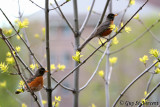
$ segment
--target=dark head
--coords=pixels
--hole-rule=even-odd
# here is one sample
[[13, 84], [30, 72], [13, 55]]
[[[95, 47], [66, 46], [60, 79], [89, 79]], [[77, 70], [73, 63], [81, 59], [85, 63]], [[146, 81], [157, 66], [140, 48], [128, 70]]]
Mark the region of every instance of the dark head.
[[107, 20], [113, 21], [115, 16], [117, 16], [117, 14], [110, 13], [109, 15], [108, 13]]
[[35, 76], [43, 76], [45, 72], [49, 72], [47, 71], [43, 68], [40, 68], [36, 71]]

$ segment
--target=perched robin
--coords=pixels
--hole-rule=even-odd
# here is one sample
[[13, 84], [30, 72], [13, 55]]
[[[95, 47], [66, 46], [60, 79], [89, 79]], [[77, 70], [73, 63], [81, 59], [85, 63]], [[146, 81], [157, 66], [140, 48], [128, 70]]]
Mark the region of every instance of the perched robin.
[[77, 50], [80, 51], [81, 51], [81, 50], [89, 41], [95, 37], [103, 37], [107, 36], [112, 32], [112, 28], [110, 27], [113, 23], [115, 15], [116, 16], [118, 15], [116, 14], [111, 13], [109, 14], [108, 15], [105, 22], [101, 23], [96, 29], [91, 36], [88, 37], [85, 41]]
[[[47, 71], [43, 68], [39, 68], [36, 72], [34, 76], [33, 76], [27, 80], [27, 83], [31, 90], [34, 92], [41, 90], [43, 87], [43, 76], [45, 72], [49, 72]], [[25, 89], [26, 90], [29, 91], [26, 86], [21, 89], [23, 90], [22, 93]], [[21, 93], [21, 91], [18, 90], [14, 93], [17, 94]]]

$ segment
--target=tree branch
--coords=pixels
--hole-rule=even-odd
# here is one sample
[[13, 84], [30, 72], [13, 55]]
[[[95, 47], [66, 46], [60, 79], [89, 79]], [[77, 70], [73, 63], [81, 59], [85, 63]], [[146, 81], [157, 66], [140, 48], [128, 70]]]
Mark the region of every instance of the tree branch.
[[[73, 5], [74, 19], [74, 23], [75, 29], [74, 27], [75, 34], [74, 35], [75, 43], [75, 47], [74, 48], [76, 54], [76, 49], [79, 47], [80, 41], [79, 25], [78, 11], [78, 7], [77, 0], [73, 0]], [[74, 73], [74, 81], [73, 79], [74, 83], [74, 88], [73, 97], [74, 95], [73, 102], [73, 107], [79, 107], [79, 69], [78, 67]], [[74, 66], [76, 67], [79, 63], [76, 61], [74, 61]]]
[[[160, 42], [160, 40], [155, 36], [151, 30], [149, 30], [149, 32], [152, 36], [157, 42]], [[149, 29], [147, 27], [141, 19], [137, 20], [147, 29]]]
[[82, 33], [84, 29], [88, 22], [92, 12], [93, 7], [94, 7], [95, 0], [93, 0], [91, 7], [82, 25], [80, 29], [80, 35]]
[[89, 79], [84, 86], [81, 87], [79, 91], [81, 91], [87, 87], [97, 72], [100, 65], [103, 59], [107, 52], [107, 48], [103, 53], [103, 54], [99, 61], [95, 70], [92, 75]]
[[[151, 91], [144, 99], [147, 100], [160, 86], [160, 81]], [[142, 106], [142, 102], [141, 104], [137, 107], [141, 107]]]
[[156, 62], [151, 65], [151, 66], [146, 69], [132, 81], [122, 92], [118, 98], [116, 100], [113, 105], [113, 107], [115, 107], [118, 102], [121, 98], [133, 84], [138, 80], [145, 74], [153, 67], [154, 67], [154, 65], [160, 61], [157, 60]]
[[[61, 84], [60, 85], [61, 87], [69, 91], [72, 91], [73, 93], [74, 90]], [[53, 80], [57, 83], [59, 82], [52, 76], [51, 75], [52, 80]]]
[[50, 63], [50, 50], [49, 39], [50, 41], [49, 36], [49, 0], [45, 0], [45, 23], [46, 33], [45, 31], [46, 35], [46, 50], [47, 64], [47, 71], [48, 69], [47, 78], [47, 90], [46, 88], [47, 93], [48, 107], [52, 107], [52, 97], [51, 82], [51, 78]]
[[149, 80], [147, 84], [147, 89], [146, 87], [147, 94], [149, 91], [150, 86], [152, 79], [153, 81], [154, 73], [152, 73]]
[[35, 5], [43, 10], [46, 10], [44, 8], [38, 5], [38, 4], [31, 0], [28, 0], [31, 2]]
[[49, 9], [49, 11], [54, 10], [61, 7], [62, 6], [70, 1], [71, 0], [67, 0], [60, 5], [58, 5], [58, 6], [51, 9]]
[[[75, 34], [75, 32], [72, 26], [65, 16], [60, 8], [60, 7], [57, 2], [58, 1], [54, 0], [56, 5], [57, 6], [59, 11], [60, 11], [62, 17], [65, 21], [74, 34]], [[52, 6], [53, 6], [53, 5], [52, 4]]]

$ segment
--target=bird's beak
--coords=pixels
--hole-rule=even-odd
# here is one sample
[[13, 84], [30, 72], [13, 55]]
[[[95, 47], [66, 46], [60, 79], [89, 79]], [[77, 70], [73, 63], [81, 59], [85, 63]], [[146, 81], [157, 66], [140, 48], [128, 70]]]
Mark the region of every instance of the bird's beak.
[[49, 71], [44, 71], [47, 72]]
[[113, 15], [115, 16], [119, 15], [117, 14]]

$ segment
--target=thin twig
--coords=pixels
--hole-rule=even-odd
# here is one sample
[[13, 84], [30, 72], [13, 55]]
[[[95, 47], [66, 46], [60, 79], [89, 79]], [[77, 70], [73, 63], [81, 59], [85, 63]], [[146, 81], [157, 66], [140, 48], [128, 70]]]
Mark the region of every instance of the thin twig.
[[31, 0], [28, 0], [38, 7], [44, 10], [46, 10], [44, 8], [38, 5], [38, 4]]
[[6, 38], [9, 39], [17, 35], [18, 34], [14, 34], [12, 35]]
[[[147, 94], [147, 96], [143, 99], [147, 100], [150, 96], [151, 98], [151, 96], [160, 86], [160, 81], [151, 91], [151, 92]], [[137, 107], [141, 107], [143, 104], [142, 103]], [[157, 107], [159, 107], [158, 105]]]
[[[29, 48], [30, 46], [30, 45], [26, 31], [25, 27], [23, 30], [22, 28], [23, 33], [26, 43], [28, 46]], [[18, 11], [19, 15], [20, 22], [21, 20], [22, 22], [22, 18], [23, 14], [22, 16], [21, 12], [20, 8], [21, 10], [20, 5], [19, 0], [18, 0], [18, 4], [19, 10], [18, 8], [19, 13]], [[35, 62], [33, 57], [30, 53], [29, 56], [30, 61], [29, 62], [33, 61], [32, 62], [34, 65], [35, 63]], [[36, 71], [36, 70], [37, 69], [33, 70]]]
[[152, 81], [155, 74], [153, 73], [152, 73], [149, 80], [147, 84], [147, 89], [146, 87], [147, 94], [149, 91], [149, 90], [151, 82]]
[[88, 13], [81, 27], [79, 33], [80, 31], [80, 35], [82, 33], [84, 29], [88, 22], [92, 12], [92, 10], [94, 6], [95, 0], [93, 0], [92, 4]]
[[62, 6], [70, 1], [71, 0], [67, 0], [60, 5], [51, 9], [49, 9], [49, 11], [54, 10], [61, 7]]
[[[128, 4], [123, 13], [120, 23], [123, 22], [124, 17], [127, 11], [130, 6], [130, 4], [131, 0], [129, 0]], [[120, 24], [119, 25], [120, 27]]]
[[[95, 49], [97, 48], [90, 43], [87, 44], [92, 47], [94, 49]], [[98, 52], [102, 53], [103, 54], [105, 52], [99, 49]], [[80, 38], [83, 40], [86, 40], [81, 36]]]
[[103, 53], [103, 54], [99, 61], [95, 70], [92, 75], [89, 79], [84, 86], [81, 87], [79, 91], [81, 91], [87, 87], [97, 72], [100, 65], [103, 59], [107, 52], [107, 48]]
[[[61, 84], [60, 85], [61, 87], [69, 91], [73, 91], [71, 92], [75, 91], [71, 88], [65, 86]], [[59, 82], [52, 76], [51, 75], [52, 80], [53, 80], [57, 83]]]
[[119, 49], [112, 52], [109, 54], [114, 54], [120, 51], [121, 51], [129, 46], [134, 43], [139, 39], [144, 36], [147, 32], [157, 24], [160, 22], [160, 19], [157, 20], [157, 21], [148, 28], [147, 29], [147, 30], [140, 34], [136, 39], [129, 43], [125, 45]]
[[138, 80], [145, 74], [153, 67], [154, 67], [154, 65], [160, 61], [157, 60], [156, 62], [151, 65], [151, 66], [146, 69], [139, 75], [130, 83], [128, 84], [130, 85], [126, 86], [126, 88], [122, 91], [120, 95], [116, 100], [113, 105], [113, 107], [115, 107], [118, 102], [121, 98], [133, 84]]
[[[65, 21], [74, 34], [75, 34], [75, 32], [72, 26], [63, 13], [58, 4], [56, 0], [54, 0], [56, 5], [57, 6], [59, 11], [60, 11], [62, 17]], [[53, 6], [52, 4], [51, 6]]]
[[[151, 30], [149, 30], [149, 32], [152, 36], [157, 42], [160, 42], [160, 40], [155, 36]], [[147, 29], [147, 27], [141, 19], [137, 20]]]
[[110, 2], [110, 0], [107, 0], [107, 1], [104, 8], [100, 19], [96, 27], [98, 27], [102, 22], [105, 15], [107, 9]]

